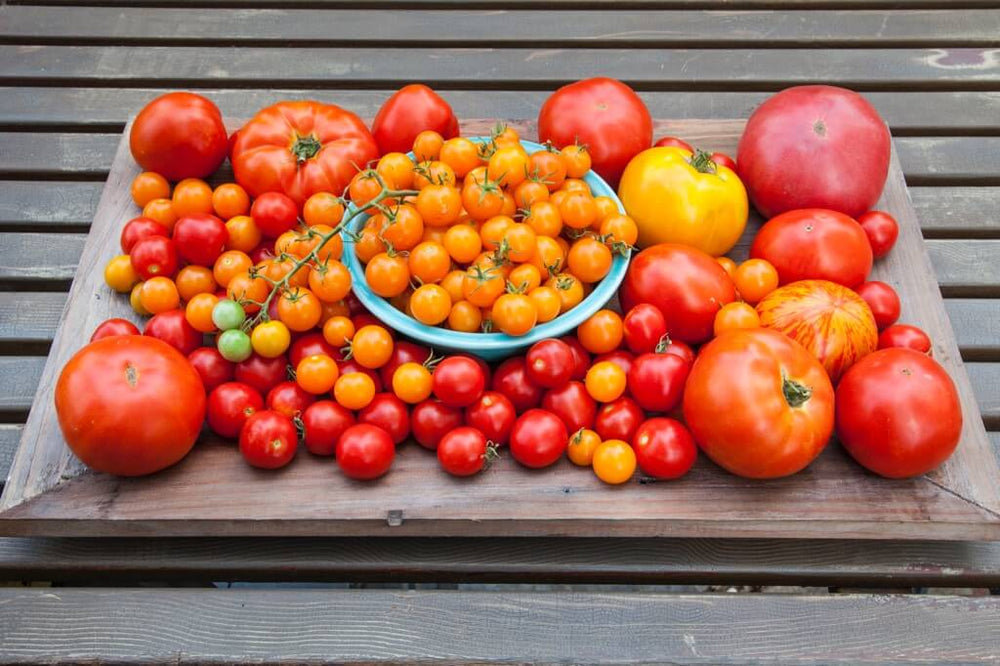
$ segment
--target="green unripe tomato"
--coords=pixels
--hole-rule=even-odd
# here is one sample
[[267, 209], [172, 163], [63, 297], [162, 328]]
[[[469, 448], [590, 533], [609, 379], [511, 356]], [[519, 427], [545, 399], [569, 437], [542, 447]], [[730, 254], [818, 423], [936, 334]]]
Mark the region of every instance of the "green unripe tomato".
[[250, 338], [246, 333], [239, 329], [231, 329], [222, 332], [217, 341], [217, 347], [222, 357], [231, 362], [238, 363], [243, 361], [250, 357], [252, 353], [252, 346]]
[[245, 320], [245, 312], [243, 307], [236, 301], [229, 299], [221, 299], [214, 307], [212, 313], [212, 320], [216, 327], [221, 331], [226, 331], [238, 328]]

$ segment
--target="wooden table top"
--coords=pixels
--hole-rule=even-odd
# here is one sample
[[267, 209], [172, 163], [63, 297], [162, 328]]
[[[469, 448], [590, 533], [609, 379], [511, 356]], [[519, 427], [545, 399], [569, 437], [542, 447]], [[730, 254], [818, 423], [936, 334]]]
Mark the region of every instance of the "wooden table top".
[[[795, 83], [835, 83], [863, 91], [890, 124], [941, 289], [992, 442], [1000, 444], [1000, 2], [924, 0], [649, 0], [528, 3], [518, 0], [389, 2], [354, 0], [102, 0], [91, 6], [57, 0], [0, 1], [0, 378], [0, 477], [6, 477], [120, 133], [129, 115], [166, 89], [196, 89], [214, 100], [226, 116], [241, 117], [280, 99], [311, 98], [337, 103], [370, 118], [393, 89], [420, 80], [440, 89], [461, 117], [533, 117], [549, 92], [565, 82], [596, 75], [616, 76], [636, 87], [656, 118], [745, 118], [768, 94]], [[913, 594], [924, 589], [1000, 588], [1000, 544], [961, 543], [667, 539], [8, 539], [0, 539], [0, 581], [53, 581], [61, 589], [0, 587], [0, 660], [219, 661], [576, 661], [931, 660], [1000, 661], [1000, 597]], [[215, 589], [212, 581], [347, 582], [354, 588], [384, 583], [433, 583], [440, 587], [504, 584], [492, 590]], [[810, 586], [790, 594], [664, 595], [662, 585]], [[860, 587], [892, 588], [902, 595], [825, 592]], [[550, 592], [503, 587], [517, 582], [557, 588]], [[643, 586], [567, 588], [568, 583]]]

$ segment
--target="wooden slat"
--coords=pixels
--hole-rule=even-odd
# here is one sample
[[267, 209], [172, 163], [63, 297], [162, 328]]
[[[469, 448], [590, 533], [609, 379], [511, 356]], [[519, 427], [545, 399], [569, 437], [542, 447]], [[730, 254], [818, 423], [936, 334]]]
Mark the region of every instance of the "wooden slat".
[[925, 238], [995, 237], [1000, 236], [1000, 188], [990, 187], [911, 187], [909, 192]]
[[588, 663], [593, 662], [658, 663], [778, 661], [787, 663], [847, 661], [993, 661], [1000, 658], [1000, 597], [961, 597], [882, 595], [685, 595], [606, 593], [475, 592], [366, 590], [362, 591], [327, 590], [5, 589], [0, 591], [0, 657], [4, 660], [143, 662], [154, 661], [217, 663], [333, 661], [338, 663], [407, 662], [482, 663], [487, 662]]
[[255, 87], [379, 87], [420, 80], [442, 87], [475, 88], [547, 88], [577, 79], [584, 72], [597, 72], [624, 80], [642, 89], [772, 90], [797, 83], [822, 81], [867, 90], [888, 86], [898, 89], [984, 90], [1000, 88], [1000, 62], [990, 49], [759, 49], [677, 50], [571, 49], [380, 49], [374, 52], [340, 48], [288, 48], [277, 52], [272, 48], [27, 46], [0, 46], [0, 80], [11, 83], [101, 83], [105, 85], [178, 85]]
[[0, 387], [0, 411], [26, 411], [31, 407], [46, 359], [43, 357], [12, 356], [8, 357], [0, 357], [0, 375], [4, 380]]
[[23, 430], [23, 424], [0, 424], [0, 479], [6, 479], [7, 473], [9, 469]]
[[920, 185], [943, 181], [950, 184], [960, 182], [990, 181], [990, 184], [997, 184], [1000, 171], [1000, 137], [903, 137], [895, 140], [908, 184]]
[[[784, 8], [797, 7], [813, 9], [844, 6], [879, 7], [898, 9], [953, 8], [964, 7], [998, 7], [996, 0], [874, 0], [781, 0], [780, 4], [772, 0], [546, 0], [541, 3], [529, 0], [409, 0], [405, 5], [465, 8], [471, 7], [490, 8], [527, 8], [579, 6], [595, 9], [623, 6], [640, 8], [677, 9], [683, 8], [712, 9]], [[399, 6], [402, 0], [282, 0], [282, 7], [341, 7], [373, 9]], [[276, 4], [275, 0], [173, 0], [170, 4], [174, 6], [195, 7], [245, 6], [272, 7]], [[112, 6], [162, 6], [165, 0], [100, 0], [98, 4]], [[75, 4], [75, 0], [6, 0], [9, 5], [65, 6]]]
[[729, 47], [860, 46], [884, 48], [890, 46], [997, 46], [1000, 32], [1000, 12], [990, 10], [850, 11], [663, 12], [628, 10], [581, 12], [568, 22], [564, 13], [556, 11], [454, 10], [449, 11], [226, 9], [126, 9], [106, 7], [69, 7], [57, 8], [7, 6], [0, 10], [0, 40], [10, 43], [203, 44], [261, 44], [335, 46], [498, 46], [513, 45], [650, 47], [693, 46]]
[[963, 240], [927, 240], [926, 244], [942, 291], [946, 296], [960, 296], [975, 295], [988, 296], [1000, 293], [1000, 241], [992, 240], [967, 241]]

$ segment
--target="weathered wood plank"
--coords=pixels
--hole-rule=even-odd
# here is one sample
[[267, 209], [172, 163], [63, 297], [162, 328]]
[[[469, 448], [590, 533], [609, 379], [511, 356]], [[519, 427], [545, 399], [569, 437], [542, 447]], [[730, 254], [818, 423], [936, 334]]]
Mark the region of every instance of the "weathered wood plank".
[[5, 661], [92, 661], [242, 663], [251, 661], [367, 663], [380, 662], [484, 663], [488, 661], [548, 663], [589, 662], [630, 663], [746, 662], [760, 660], [794, 663], [825, 661], [992, 661], [1000, 657], [1000, 597], [957, 597], [885, 595], [684, 595], [605, 593], [450, 592], [446, 591], [235, 590], [22, 589], [0, 589], [0, 657]]
[[925, 238], [946, 238], [995, 237], [1000, 236], [1000, 188], [986, 187], [910, 187], [909, 192]]
[[956, 49], [719, 49], [715, 50], [601, 49], [413, 49], [387, 48], [376, 51], [339, 48], [287, 48], [277, 58], [272, 48], [27, 46], [0, 45], [0, 82], [41, 84], [73, 81], [78, 85], [146, 85], [155, 80], [160, 85], [255, 87], [390, 87], [420, 79], [442, 88], [550, 88], [593, 72], [625, 80], [644, 90], [772, 90], [797, 83], [821, 81], [867, 90], [888, 86], [898, 89], [981, 90], [996, 89], [1000, 83], [1000, 60], [994, 50], [980, 48]]
[[23, 424], [0, 424], [0, 479], [6, 479], [12, 461], [23, 430]]
[[[855, 5], [867, 8], [876, 7], [899, 9], [953, 8], [962, 7], [998, 7], [996, 0], [957, 0], [953, 2], [942, 0], [784, 0], [778, 5], [772, 0], [630, 0], [618, 2], [614, 0], [545, 0], [541, 3], [527, 0], [412, 0], [406, 4], [417, 6], [421, 5], [434, 7], [443, 6], [461, 8], [554, 8], [572, 5], [598, 9], [621, 5], [627, 7], [669, 9], [692, 8], [703, 9], [707, 8], [736, 10], [749, 8], [800, 7], [813, 9]], [[398, 6], [400, 0], [284, 0], [281, 6], [310, 8], [319, 6], [332, 8], [341, 7], [373, 9]], [[172, 5], [189, 7], [214, 7], [226, 5], [274, 7], [274, 0], [173, 0]], [[101, 0], [100, 4], [111, 6], [160, 6], [164, 0]], [[9, 5], [37, 5], [62, 6], [74, 4], [73, 0], [7, 0]]]
[[45, 363], [45, 357], [25, 356], [5, 356], [0, 358], [0, 375], [4, 380], [0, 388], [0, 411], [26, 411], [31, 407]]
[[971, 295], [988, 296], [997, 294], [1000, 286], [1000, 241], [994, 240], [965, 241], [960, 240], [927, 240], [926, 244], [942, 292], [947, 296], [964, 296]]
[[908, 183], [919, 185], [941, 182], [949, 183], [987, 181], [991, 184], [1000, 183], [997, 177], [1000, 172], [1000, 137], [901, 137], [895, 141]]

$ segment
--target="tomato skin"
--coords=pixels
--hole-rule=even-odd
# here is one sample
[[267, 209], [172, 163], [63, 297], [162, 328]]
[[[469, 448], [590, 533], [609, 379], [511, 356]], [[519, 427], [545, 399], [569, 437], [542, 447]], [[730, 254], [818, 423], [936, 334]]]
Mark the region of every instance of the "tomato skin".
[[628, 162], [637, 154], [650, 147], [652, 140], [652, 118], [644, 103], [630, 87], [620, 81], [603, 77], [596, 77], [571, 83], [559, 89], [548, 98], [540, 109], [538, 120], [538, 134], [540, 143], [552, 142], [559, 149], [578, 142], [586, 145], [592, 161], [592, 168], [615, 188]]
[[137, 274], [144, 280], [159, 276], [171, 277], [177, 272], [179, 261], [176, 245], [172, 240], [163, 236], [150, 236], [137, 242], [132, 248], [130, 255], [130, 261]]
[[251, 466], [264, 469], [278, 469], [290, 463], [297, 451], [298, 437], [295, 426], [289, 417], [272, 410], [264, 410], [251, 415], [240, 432], [239, 441], [240, 451], [244, 458]]
[[158, 236], [169, 237], [170, 231], [165, 226], [148, 217], [137, 217], [126, 223], [122, 229], [120, 237], [120, 245], [124, 253], [128, 254], [139, 241], [152, 236]]
[[372, 381], [375, 393], [382, 392], [384, 386], [379, 375], [373, 370], [362, 366], [353, 359], [348, 360], [337, 360], [340, 376], [352, 373], [361, 373], [367, 375]]
[[267, 394], [271, 389], [287, 379], [288, 360], [283, 354], [273, 358], [267, 358], [254, 353], [251, 357], [235, 365], [234, 376], [237, 381], [249, 385], [263, 395]]
[[410, 417], [407, 405], [395, 395], [389, 392], [377, 393], [370, 403], [357, 413], [358, 422], [377, 426], [389, 434], [394, 444], [400, 444], [410, 436]]
[[738, 476], [761, 479], [781, 477], [796, 473], [812, 462], [825, 447], [833, 430], [834, 410], [833, 387], [823, 367], [805, 348], [779, 332], [767, 328], [728, 331], [701, 349], [688, 378], [683, 399], [684, 419], [700, 448], [717, 464]]
[[676, 137], [668, 136], [661, 138], [654, 143], [652, 147], [674, 147], [683, 149], [691, 153], [695, 152], [693, 147], [688, 143]]
[[652, 418], [641, 424], [631, 442], [636, 455], [638, 464], [643, 473], [653, 478], [669, 480], [679, 478], [690, 470], [697, 458], [697, 447], [689, 431], [678, 421], [668, 418]]
[[696, 354], [692, 347], [685, 343], [678, 340], [672, 340], [668, 337], [658, 346], [657, 351], [660, 353], [674, 354], [679, 356], [690, 364], [695, 362]]
[[667, 333], [667, 325], [665, 317], [659, 309], [649, 303], [641, 303], [630, 309], [626, 314], [623, 321], [625, 343], [634, 354], [642, 354], [654, 351], [660, 341]]
[[429, 399], [414, 406], [411, 416], [411, 429], [415, 440], [423, 447], [432, 450], [436, 449], [442, 437], [449, 432], [463, 425], [463, 413], [460, 408], [448, 406], [438, 400]]
[[552, 413], [539, 409], [530, 409], [519, 417], [512, 428], [509, 444], [510, 451], [515, 460], [528, 468], [543, 468], [556, 463], [566, 450], [568, 443], [568, 433], [564, 422]]
[[895, 244], [899, 232], [898, 223], [890, 214], [880, 211], [868, 211], [857, 219], [868, 239], [874, 258], [878, 259], [887, 255]]
[[960, 440], [963, 420], [959, 396], [952, 380], [941, 365], [924, 354], [910, 349], [895, 348], [876, 351], [848, 370], [836, 389], [836, 430], [838, 438], [854, 459], [869, 470], [889, 478], [907, 478], [920, 475], [935, 469], [950, 457]]
[[223, 221], [214, 215], [202, 213], [188, 215], [180, 218], [175, 224], [172, 236], [180, 257], [189, 263], [201, 266], [212, 267], [215, 262], [225, 249], [225, 245], [228, 239], [228, 231]]
[[628, 397], [621, 397], [613, 402], [603, 405], [598, 411], [595, 421], [594, 429], [603, 440], [621, 440], [627, 442], [631, 441], [637, 429], [645, 419], [645, 415], [637, 402]]
[[149, 319], [144, 328], [143, 335], [156, 338], [169, 344], [184, 355], [190, 354], [202, 345], [203, 335], [191, 326], [187, 321], [183, 310], [176, 309], [157, 314]]
[[486, 463], [488, 443], [485, 435], [475, 428], [466, 426], [458, 428], [444, 435], [437, 448], [437, 455], [439, 463], [444, 470], [454, 476], [462, 477], [474, 475], [482, 470]]
[[478, 363], [468, 357], [458, 356], [453, 356], [444, 359], [435, 368], [432, 374], [434, 395], [445, 404], [454, 407], [467, 407], [479, 399], [485, 389], [485, 376]]
[[637, 356], [627, 376], [628, 390], [637, 403], [646, 411], [669, 412], [678, 406], [683, 396], [685, 383], [692, 366], [678, 355], [663, 353], [648, 353]]
[[633, 257], [620, 291], [622, 306], [626, 311], [641, 303], [648, 303], [658, 308], [665, 317], [671, 338], [690, 344], [697, 344], [712, 338], [715, 315], [721, 306], [736, 300], [735, 286], [723, 267], [710, 256], [692, 247], [674, 244], [659, 244], [643, 250]]
[[543, 397], [542, 408], [550, 412], [560, 418], [566, 426], [568, 432], [574, 433], [583, 428], [592, 429], [597, 411], [597, 403], [590, 395], [582, 382], [573, 380], [568, 382], [560, 387], [548, 390]]
[[277, 238], [282, 234], [293, 229], [297, 224], [298, 209], [295, 203], [290, 197], [278, 192], [266, 192], [256, 198], [251, 207], [251, 218], [261, 233], [267, 238]]
[[219, 109], [205, 97], [190, 92], [173, 92], [158, 97], [146, 105], [135, 118], [130, 133], [130, 148], [135, 161], [146, 171], [156, 172], [173, 182], [188, 178], [203, 178], [215, 172], [226, 158], [229, 146], [227, 133]]
[[619, 367], [627, 376], [631, 369], [635, 360], [636, 356], [627, 350], [621, 349], [596, 356], [593, 360], [593, 364], [595, 364], [607, 361], [613, 363]]
[[931, 340], [924, 331], [914, 326], [903, 324], [895, 324], [888, 327], [878, 336], [877, 349], [898, 348], [908, 348], [928, 355], [932, 355], [931, 346]]
[[573, 354], [573, 370], [569, 379], [578, 380], [583, 380], [591, 364], [591, 355], [576, 336], [570, 334], [559, 339], [566, 343], [570, 348]]
[[872, 312], [879, 332], [883, 330], [897, 321], [900, 315], [901, 303], [898, 295], [892, 287], [884, 282], [871, 281], [860, 284], [854, 291], [865, 300]]
[[337, 442], [335, 452], [338, 465], [343, 473], [350, 478], [358, 480], [372, 480], [383, 476], [390, 468], [395, 456], [395, 447], [389, 434], [380, 428], [369, 424], [357, 424], [344, 431]]
[[732, 158], [725, 154], [720, 152], [712, 152], [709, 158], [719, 166], [723, 166], [735, 172], [736, 172], [737, 168], [736, 162]]
[[466, 424], [478, 430], [491, 442], [498, 445], [506, 444], [517, 415], [513, 404], [504, 394], [494, 391], [485, 391], [477, 401], [465, 409], [464, 418]]
[[758, 232], [751, 247], [750, 257], [768, 260], [778, 272], [781, 285], [808, 279], [824, 279], [852, 288], [863, 282], [871, 271], [873, 256], [867, 237], [857, 222], [844, 214], [822, 209], [800, 209], [786, 212], [769, 220]]
[[141, 335], [137, 326], [133, 323], [125, 319], [119, 318], [111, 318], [103, 322], [96, 327], [89, 341], [92, 342], [103, 338], [121, 335]]
[[499, 365], [494, 373], [491, 385], [492, 390], [505, 395], [512, 403], [519, 414], [540, 405], [543, 397], [544, 389], [530, 380], [527, 374], [526, 361], [524, 357], [513, 357], [504, 361]]
[[268, 409], [277, 411], [291, 418], [299, 415], [310, 405], [316, 401], [316, 397], [303, 389], [294, 381], [284, 381], [270, 390], [266, 397], [266, 405]]
[[537, 385], [547, 388], [556, 388], [566, 383], [572, 375], [576, 366], [572, 349], [563, 340], [547, 339], [538, 342], [531, 346], [526, 356], [526, 373], [528, 378]]
[[445, 140], [456, 137], [460, 134], [458, 121], [449, 104], [428, 86], [421, 84], [410, 84], [395, 92], [380, 108], [372, 124], [372, 134], [382, 155], [392, 152], [406, 153], [410, 151], [418, 134], [426, 130], [437, 132]]
[[177, 463], [189, 452], [198, 437], [205, 414], [205, 395], [199, 376], [184, 357], [166, 343], [149, 337], [130, 335], [105, 338], [86, 345], [69, 360], [60, 373], [54, 392], [55, 405], [60, 428], [69, 447], [78, 458], [92, 469], [121, 476], [139, 476], [153, 473]]
[[223, 383], [232, 381], [234, 377], [235, 364], [223, 358], [217, 349], [213, 347], [202, 347], [195, 350], [188, 355], [188, 359], [192, 366], [198, 372], [207, 393]]
[[323, 456], [330, 456], [334, 454], [337, 441], [342, 433], [348, 428], [356, 424], [354, 414], [332, 400], [320, 400], [307, 407], [301, 416], [304, 430], [304, 442], [308, 451], [314, 455]]
[[788, 88], [772, 96], [757, 108], [748, 121], [738, 146], [737, 157], [738, 171], [756, 208], [767, 218], [788, 210], [806, 208], [829, 208], [855, 217], [873, 207], [881, 193], [887, 176], [890, 153], [890, 137], [888, 128], [875, 109], [860, 94], [834, 86], [811, 85]]
[[342, 356], [339, 350], [328, 343], [321, 333], [307, 333], [296, 340], [291, 346], [288, 353], [289, 362], [293, 367], [297, 367], [300, 362], [306, 357], [316, 355], [325, 355], [329, 356], [335, 360], [340, 361]]
[[426, 346], [403, 340], [395, 343], [392, 353], [387, 363], [378, 370], [382, 384], [388, 387], [392, 385], [392, 378], [396, 370], [400, 365], [410, 362], [421, 364], [425, 363], [431, 355], [431, 350]]
[[247, 385], [239, 382], [227, 382], [216, 387], [208, 394], [207, 409], [207, 422], [210, 429], [221, 437], [233, 439], [238, 437], [243, 426], [249, 417], [265, 408], [264, 400], [259, 392]]

